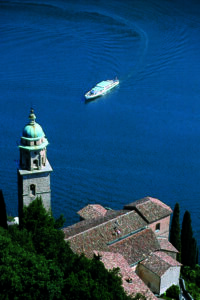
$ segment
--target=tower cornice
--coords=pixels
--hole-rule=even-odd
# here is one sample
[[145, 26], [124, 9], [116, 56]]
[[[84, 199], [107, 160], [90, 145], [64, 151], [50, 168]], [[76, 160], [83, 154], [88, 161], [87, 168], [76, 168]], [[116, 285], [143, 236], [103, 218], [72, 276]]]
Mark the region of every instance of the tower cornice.
[[50, 142], [47, 141], [43, 142], [43, 143], [39, 145], [27, 146], [19, 145], [18, 147], [25, 150], [32, 151], [41, 150], [45, 148], [49, 143]]

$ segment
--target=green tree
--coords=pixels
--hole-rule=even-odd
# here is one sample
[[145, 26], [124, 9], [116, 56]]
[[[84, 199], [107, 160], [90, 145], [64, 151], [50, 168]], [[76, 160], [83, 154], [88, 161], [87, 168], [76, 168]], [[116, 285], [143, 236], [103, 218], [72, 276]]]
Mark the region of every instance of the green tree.
[[192, 238], [191, 246], [191, 250], [190, 265], [193, 269], [194, 268], [196, 264], [197, 260], [198, 251], [197, 242], [195, 238], [193, 236]]
[[43, 205], [41, 198], [36, 198], [29, 206], [24, 208], [23, 212], [23, 216], [20, 225], [21, 230], [26, 230], [31, 233], [33, 246], [37, 254], [44, 255], [49, 261], [49, 259], [53, 260], [59, 265], [62, 270], [66, 268], [66, 264], [66, 260], [70, 260], [67, 266], [68, 270], [72, 267], [74, 255], [68, 244], [64, 240], [64, 235], [63, 231], [56, 229], [62, 226], [61, 221], [64, 222], [64, 220], [62, 216], [56, 220], [54, 219], [52, 215], [47, 212]]
[[198, 254], [197, 244], [195, 239], [193, 236], [193, 234], [191, 222], [191, 217], [189, 212], [187, 211], [186, 211], [183, 218], [181, 234], [181, 261], [183, 265], [192, 267], [193, 269], [195, 265], [197, 260], [197, 252]]
[[103, 299], [108, 300], [125, 300], [132, 299], [131, 297], [126, 295], [122, 287], [122, 282], [121, 278], [118, 273], [119, 271], [118, 269], [114, 269], [110, 271], [106, 270], [104, 264], [95, 257], [90, 260], [83, 255], [76, 257], [73, 271], [71, 272], [66, 281], [65, 290], [64, 296], [65, 294], [66, 299], [70, 299], [79, 300], [86, 299], [90, 300], [94, 299], [99, 300]]
[[181, 249], [181, 245], [180, 222], [180, 208], [178, 203], [176, 203], [175, 206], [172, 219], [170, 231], [170, 241], [172, 244], [179, 252], [177, 256], [177, 259], [180, 263], [181, 259], [181, 254], [180, 256]]
[[23, 208], [23, 212], [22, 217], [20, 221], [20, 228], [25, 228], [29, 231], [33, 233], [37, 231], [39, 227], [40, 228], [45, 228], [43, 227], [50, 228], [54, 228], [54, 223], [55, 223], [54, 219], [51, 214], [49, 214], [44, 207], [42, 201], [41, 197], [39, 198], [37, 197], [36, 199], [29, 204], [30, 205]]
[[0, 292], [0, 300], [7, 299], [5, 300], [18, 299], [30, 300], [39, 299], [60, 299], [63, 285], [64, 285], [63, 274], [54, 262], [46, 260], [43, 256], [37, 255], [26, 250], [16, 242], [12, 240], [7, 231], [0, 229]]
[[166, 294], [166, 296], [172, 298], [176, 300], [179, 300], [180, 288], [178, 286], [174, 285], [171, 286], [171, 287], [167, 289]]
[[181, 274], [182, 272], [182, 276], [185, 280], [186, 286], [187, 291], [192, 295], [193, 299], [198, 300], [200, 300], [200, 266], [196, 264], [195, 266], [196, 267], [192, 269], [191, 267], [187, 266], [182, 267]]
[[0, 226], [4, 228], [5, 229], [7, 229], [8, 225], [7, 224], [7, 220], [6, 207], [3, 194], [2, 190], [0, 190]]

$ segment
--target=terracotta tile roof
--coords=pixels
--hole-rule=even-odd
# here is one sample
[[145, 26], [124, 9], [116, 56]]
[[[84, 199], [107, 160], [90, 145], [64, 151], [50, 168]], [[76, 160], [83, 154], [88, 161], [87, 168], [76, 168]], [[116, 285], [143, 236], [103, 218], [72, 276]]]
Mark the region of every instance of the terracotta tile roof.
[[151, 229], [147, 228], [139, 232], [109, 246], [109, 251], [122, 254], [128, 262], [131, 265], [136, 263], [144, 259], [151, 253], [155, 251], [160, 249], [160, 246], [154, 233]]
[[70, 242], [70, 245], [73, 251], [77, 253], [85, 253], [87, 257], [92, 257], [93, 253], [93, 250], [109, 251], [107, 244], [111, 243], [124, 238], [128, 236], [138, 230], [145, 227], [146, 223], [135, 211], [128, 211], [128, 212], [121, 214], [116, 215], [111, 218], [100, 218], [96, 220], [86, 220], [78, 223], [78, 227], [73, 226], [63, 229], [65, 236], [65, 240]]
[[[175, 267], [182, 266], [178, 262], [160, 250], [178, 252], [166, 238], [156, 237], [155, 233], [148, 227], [148, 223], [155, 221], [170, 215], [172, 211], [170, 207], [166, 205], [159, 200], [151, 197], [147, 197], [124, 206], [124, 210], [115, 211], [106, 209], [99, 205], [89, 205], [79, 211], [79, 215], [83, 217], [85, 220], [63, 229], [65, 236], [65, 240], [69, 242], [71, 247], [74, 252], [79, 254], [84, 253], [87, 257], [92, 258], [96, 250], [102, 255], [102, 260], [107, 268], [119, 267], [122, 275], [124, 289], [130, 294], [139, 292], [146, 293], [148, 299], [157, 299], [129, 265], [135, 265], [139, 263], [138, 268], [141, 264], [161, 277], [170, 267]], [[132, 283], [128, 282], [131, 277]]]
[[171, 257], [164, 253], [164, 252], [159, 251], [154, 253], [153, 253], [143, 261], [140, 264], [144, 265], [147, 269], [151, 270], [152, 272], [156, 274], [160, 277], [171, 267], [178, 267], [182, 265]]
[[67, 239], [66, 241], [68, 241], [73, 252], [80, 254], [84, 253], [88, 258], [92, 258], [93, 256], [93, 252], [95, 249], [101, 251], [109, 251], [107, 246], [105, 237], [100, 231], [98, 227], [97, 227], [92, 230], [84, 232]]
[[134, 295], [138, 293], [145, 295], [148, 300], [153, 299], [151, 300], [156, 300], [158, 299], [150, 290], [131, 268], [128, 263], [122, 255], [118, 253], [104, 252], [99, 252], [95, 251], [94, 253], [97, 255], [100, 255], [102, 261], [107, 269], [110, 270], [118, 267], [120, 270], [120, 274], [122, 277], [122, 284], [124, 289], [129, 295], [132, 294]]
[[161, 251], [158, 251], [154, 253], [156, 256], [160, 258], [171, 266], [181, 266], [182, 264], [177, 261], [170, 256], [165, 253]]
[[119, 216], [124, 214], [129, 211], [121, 210], [117, 211], [113, 210], [108, 210], [105, 216], [101, 217], [100, 217], [97, 219], [89, 219], [81, 221], [65, 228], [63, 228], [64, 234], [65, 234], [65, 238], [75, 235], [84, 231], [88, 230], [93, 227], [97, 226], [103, 223], [118, 217]]
[[168, 240], [167, 238], [163, 237], [158, 237], [158, 241], [160, 245], [161, 250], [164, 250], [177, 253], [179, 252]]
[[101, 216], [105, 216], [107, 212], [107, 209], [106, 209], [100, 205], [98, 204], [90, 204], [92, 205], [88, 205], [79, 211], [78, 214], [84, 219], [95, 219]]
[[140, 213], [148, 223], [158, 220], [171, 214], [172, 212], [171, 208], [159, 200], [155, 198], [150, 197], [146, 197], [142, 199], [141, 199], [129, 204], [124, 206], [124, 209], [134, 210], [134, 209]]

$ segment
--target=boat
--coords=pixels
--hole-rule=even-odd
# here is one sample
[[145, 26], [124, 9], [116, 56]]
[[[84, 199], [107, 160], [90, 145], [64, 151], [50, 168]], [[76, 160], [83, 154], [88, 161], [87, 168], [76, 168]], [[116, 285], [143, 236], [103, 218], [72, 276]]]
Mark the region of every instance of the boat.
[[86, 100], [90, 100], [98, 97], [103, 95], [119, 84], [119, 80], [117, 78], [113, 80], [105, 80], [100, 82], [89, 91], [85, 94], [85, 96]]

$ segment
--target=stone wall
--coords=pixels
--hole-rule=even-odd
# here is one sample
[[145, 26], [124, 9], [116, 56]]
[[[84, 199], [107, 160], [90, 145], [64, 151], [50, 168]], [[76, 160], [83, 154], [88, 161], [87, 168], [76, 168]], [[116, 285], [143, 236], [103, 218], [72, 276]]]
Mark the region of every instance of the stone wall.
[[[46, 173], [35, 173], [32, 175], [25, 175], [23, 176], [23, 180], [20, 180], [21, 185], [22, 185], [20, 189], [22, 193], [22, 198], [21, 205], [23, 201], [23, 205], [27, 206], [37, 197], [42, 197], [44, 207], [48, 210], [51, 208], [51, 199], [50, 178], [50, 173], [44, 172]], [[35, 185], [35, 191], [34, 194], [31, 190], [31, 185]]]
[[171, 267], [162, 275], [161, 279], [160, 288], [160, 294], [163, 294], [170, 286], [174, 284], [175, 285], [179, 285], [180, 267]]
[[144, 265], [140, 264], [137, 267], [136, 272], [138, 275], [151, 290], [153, 292], [160, 295], [164, 293], [168, 288], [174, 284], [175, 285], [179, 285], [180, 267], [171, 267], [160, 277], [148, 269], [144, 266]]
[[154, 273], [148, 269], [144, 266], [140, 264], [138, 264], [136, 271], [137, 274], [143, 281], [151, 290], [154, 293], [159, 294], [160, 286], [160, 280], [159, 276]]

